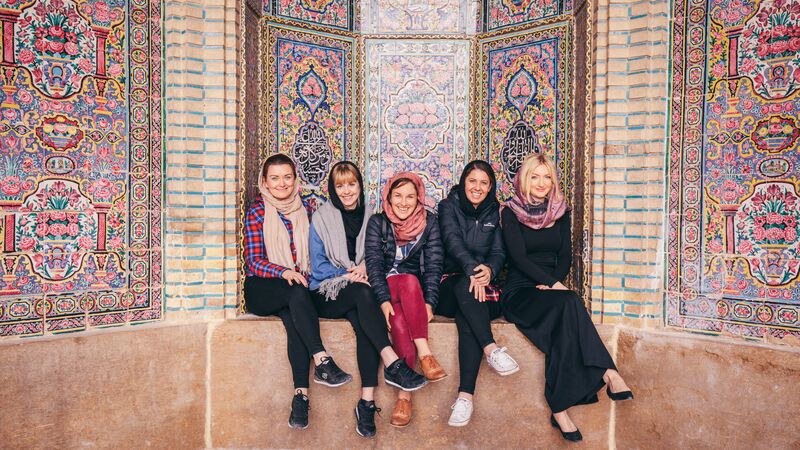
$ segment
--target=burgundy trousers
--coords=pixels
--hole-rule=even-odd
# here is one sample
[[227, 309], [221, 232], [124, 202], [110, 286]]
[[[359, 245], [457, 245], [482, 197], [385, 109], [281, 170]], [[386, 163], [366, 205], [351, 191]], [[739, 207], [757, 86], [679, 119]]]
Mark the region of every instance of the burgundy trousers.
[[409, 367], [414, 368], [416, 363], [417, 354], [413, 339], [428, 338], [428, 318], [421, 286], [417, 277], [410, 274], [398, 274], [387, 278], [394, 315], [390, 316], [391, 334], [394, 349], [400, 358], [405, 360]]

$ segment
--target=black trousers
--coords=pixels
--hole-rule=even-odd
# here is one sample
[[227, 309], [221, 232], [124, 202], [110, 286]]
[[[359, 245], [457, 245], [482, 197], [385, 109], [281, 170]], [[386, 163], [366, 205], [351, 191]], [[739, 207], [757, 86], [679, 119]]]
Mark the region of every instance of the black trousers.
[[523, 287], [509, 293], [504, 304], [505, 315], [545, 356], [545, 397], [553, 413], [561, 412], [572, 406], [597, 402], [597, 392], [605, 384], [602, 378], [606, 370], [616, 368], [612, 359], [600, 337], [581, 299], [575, 292], [568, 290], [540, 290], [534, 287]]
[[288, 354], [293, 376], [295, 388], [309, 388], [310, 359], [312, 355], [325, 350], [321, 340], [317, 313], [313, 305], [309, 290], [304, 286], [297, 284], [290, 286], [288, 282], [281, 278], [265, 278], [250, 276], [245, 279], [244, 288], [245, 303], [249, 312], [259, 316], [277, 316], [281, 318], [286, 329]]
[[459, 338], [458, 345], [458, 350], [460, 373], [460, 379], [459, 392], [474, 394], [475, 387], [483, 354], [484, 347], [495, 342], [491, 330], [490, 322], [501, 315], [501, 305], [497, 302], [478, 302], [469, 290], [469, 277], [460, 274], [449, 277], [440, 284], [440, 293], [436, 313], [451, 318], [455, 318]]
[[320, 317], [332, 319], [346, 318], [352, 325], [356, 337], [357, 359], [362, 387], [374, 387], [378, 385], [378, 369], [380, 362], [380, 351], [391, 344], [388, 337], [385, 319], [375, 299], [371, 287], [363, 283], [350, 283], [339, 292], [335, 300], [326, 301], [325, 296], [316, 291], [311, 291], [312, 301]]

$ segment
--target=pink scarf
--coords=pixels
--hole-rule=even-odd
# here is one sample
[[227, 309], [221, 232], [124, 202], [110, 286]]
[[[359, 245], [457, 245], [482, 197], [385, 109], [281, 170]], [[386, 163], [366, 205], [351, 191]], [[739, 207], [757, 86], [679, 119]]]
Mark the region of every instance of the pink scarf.
[[[393, 225], [397, 245], [402, 246], [415, 239], [422, 233], [426, 226], [427, 213], [424, 206], [425, 198], [425, 189], [421, 178], [415, 174], [410, 172], [401, 172], [389, 179], [384, 186], [382, 196], [383, 206], [383, 210], [389, 220]], [[418, 194], [417, 198], [418, 202], [416, 207], [409, 217], [404, 220], [400, 220], [395, 214], [389, 202], [389, 190], [391, 186], [396, 180], [401, 178], [406, 178], [411, 180], [415, 187]]]
[[560, 187], [560, 183], [558, 179], [554, 180], [552, 189], [547, 199], [541, 203], [532, 203], [528, 202], [522, 190], [522, 171], [519, 171], [514, 178], [514, 195], [511, 200], [507, 201], [504, 206], [510, 208], [520, 223], [533, 229], [541, 229], [551, 227], [560, 218], [564, 215], [569, 208], [566, 203], [565, 197]]

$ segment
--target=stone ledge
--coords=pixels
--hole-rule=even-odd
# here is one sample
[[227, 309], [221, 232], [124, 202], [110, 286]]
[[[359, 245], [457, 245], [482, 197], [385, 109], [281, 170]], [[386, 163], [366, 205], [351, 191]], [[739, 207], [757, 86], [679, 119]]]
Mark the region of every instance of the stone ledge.
[[[211, 391], [212, 442], [214, 447], [331, 448], [351, 448], [365, 446], [380, 448], [491, 448], [553, 448], [562, 444], [562, 438], [548, 423], [549, 412], [543, 396], [543, 356], [509, 323], [493, 323], [492, 328], [499, 346], [507, 346], [520, 365], [521, 371], [509, 377], [500, 377], [483, 363], [478, 381], [472, 422], [467, 427], [454, 428], [447, 426], [451, 405], [457, 395], [458, 375], [456, 327], [451, 324], [437, 321], [429, 326], [430, 340], [433, 351], [450, 376], [440, 382], [429, 385], [413, 395], [414, 411], [411, 425], [404, 429], [393, 428], [388, 424], [397, 390], [384, 384], [381, 375], [376, 393], [377, 405], [383, 409], [383, 415], [378, 417], [378, 435], [373, 441], [356, 436], [353, 409], [360, 396], [360, 380], [357, 369], [354, 336], [351, 326], [343, 320], [321, 322], [323, 341], [342, 368], [354, 375], [354, 382], [334, 390], [311, 382], [310, 395], [311, 405], [309, 429], [303, 431], [288, 429], [287, 422], [293, 390], [283, 327], [279, 320], [258, 320], [248, 319], [220, 324], [212, 334]], [[603, 394], [598, 405], [576, 408], [574, 415], [590, 448], [602, 448], [608, 445], [609, 401]], [[613, 329], [602, 326], [601, 334], [607, 342], [612, 338]], [[269, 385], [269, 390], [258, 386]]]
[[[222, 324], [212, 336], [212, 440], [214, 446], [299, 448], [313, 446], [344, 448], [367, 446], [375, 448], [553, 448], [565, 445], [559, 434], [546, 423], [549, 412], [543, 397], [543, 356], [509, 323], [492, 324], [498, 344], [508, 347], [511, 354], [520, 362], [521, 372], [502, 379], [483, 364], [477, 386], [474, 416], [469, 426], [457, 430], [446, 425], [458, 383], [455, 327], [440, 321], [430, 324], [431, 347], [451, 376], [414, 394], [414, 417], [408, 429], [396, 429], [388, 425], [396, 391], [380, 383], [376, 396], [378, 405], [384, 408], [384, 416], [378, 419], [379, 435], [369, 442], [355, 435], [352, 409], [359, 396], [359, 389], [352, 330], [344, 321], [323, 321], [321, 326], [326, 345], [337, 358], [337, 362], [356, 377], [354, 383], [335, 390], [312, 384], [310, 427], [302, 433], [286, 427], [292, 388], [282, 327], [278, 321], [247, 321]], [[735, 338], [702, 336], [669, 330], [655, 331], [598, 325], [598, 330], [636, 394], [636, 401], [614, 404], [601, 392], [599, 404], [573, 408], [571, 414], [583, 432], [586, 448], [718, 448], [735, 449], [772, 448], [800, 448], [800, 437], [793, 431], [800, 428], [800, 419], [788, 413], [800, 402], [800, 349], [743, 341]], [[272, 387], [268, 392], [253, 387], [242, 394], [242, 378], [264, 380]], [[268, 364], [252, 358], [253, 354], [264, 354]], [[325, 421], [326, 412], [342, 419]]]
[[[0, 435], [6, 448], [138, 448], [142, 447], [175, 448], [229, 447], [250, 448], [364, 447], [383, 448], [551, 448], [565, 445], [547, 422], [548, 412], [543, 397], [543, 357], [511, 324], [492, 323], [496, 338], [520, 363], [522, 371], [504, 379], [484, 367], [479, 378], [473, 422], [458, 430], [445, 425], [458, 383], [455, 326], [442, 322], [431, 323], [431, 345], [451, 377], [426, 387], [414, 395], [415, 416], [409, 429], [394, 429], [388, 425], [395, 390], [382, 384], [377, 391], [378, 404], [385, 409], [378, 421], [379, 436], [372, 441], [355, 436], [352, 409], [359, 396], [352, 327], [344, 321], [322, 321], [321, 328], [327, 345], [342, 366], [356, 375], [356, 381], [337, 390], [311, 384], [311, 427], [304, 431], [290, 430], [286, 424], [292, 391], [282, 323], [272, 319], [218, 321], [184, 324], [164, 323], [6, 342], [0, 345], [0, 362], [3, 392], [0, 396]], [[584, 434], [586, 448], [704, 448], [749, 449], [800, 448], [800, 418], [792, 412], [800, 402], [800, 348], [689, 334], [670, 330], [640, 330], [599, 325], [600, 333], [636, 394], [636, 401], [613, 404], [601, 392], [599, 404], [574, 408], [572, 414]]]
[[0, 432], [2, 448], [144, 448], [203, 448], [207, 356], [204, 349], [208, 328], [207, 323], [150, 327], [144, 326], [27, 340], [17, 340], [14, 345], [0, 347]]
[[790, 412], [796, 410], [800, 402], [800, 348], [783, 345], [777, 346], [727, 337], [713, 337], [667, 331], [626, 330], [620, 333], [617, 345], [617, 361], [636, 391], [636, 400], [616, 408], [616, 443], [619, 448], [700, 448], [751, 449], [800, 449], [800, 416]]
[[[241, 314], [230, 320], [237, 321], [282, 321], [277, 316], [260, 316], [250, 313], [244, 313], [246, 314]], [[439, 315], [435, 315], [431, 322], [432, 323], [455, 323], [454, 319], [449, 318]], [[347, 319], [335, 319], [319, 318], [320, 322], [347, 322]], [[501, 317], [492, 321], [493, 324], [511, 324]]]

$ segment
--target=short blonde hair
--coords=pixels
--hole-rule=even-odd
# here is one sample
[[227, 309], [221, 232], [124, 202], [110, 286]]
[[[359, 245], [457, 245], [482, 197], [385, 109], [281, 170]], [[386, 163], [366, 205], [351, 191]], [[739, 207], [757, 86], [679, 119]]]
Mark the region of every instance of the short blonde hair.
[[531, 182], [530, 178], [531, 172], [541, 165], [546, 166], [554, 186], [548, 194], [547, 193], [548, 198], [555, 188], [555, 184], [558, 183], [557, 170], [554, 161], [548, 156], [543, 153], [530, 153], [524, 160], [522, 165], [519, 170], [519, 176], [521, 177], [520, 184], [522, 196], [529, 202], [533, 201], [530, 194], [530, 188]]
[[[358, 182], [358, 176], [357, 169], [353, 165], [349, 164], [338, 164], [333, 168], [331, 176], [333, 179], [334, 184], [345, 183], [349, 183], [354, 181]], [[362, 186], [359, 187], [363, 188]]]

